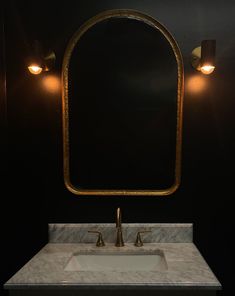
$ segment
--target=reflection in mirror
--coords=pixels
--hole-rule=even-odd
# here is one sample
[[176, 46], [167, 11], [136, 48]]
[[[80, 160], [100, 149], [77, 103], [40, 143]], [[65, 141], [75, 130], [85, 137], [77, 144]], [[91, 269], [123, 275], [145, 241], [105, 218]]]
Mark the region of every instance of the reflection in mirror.
[[65, 183], [68, 189], [76, 194], [119, 195], [168, 195], [175, 191], [179, 185], [180, 179], [180, 164], [181, 142], [183, 70], [181, 54], [176, 43], [168, 31], [154, 19], [141, 13], [127, 10], [115, 10], [102, 13], [85, 23], [75, 34], [68, 45], [64, 58], [63, 69], [64, 162], [64, 169]]

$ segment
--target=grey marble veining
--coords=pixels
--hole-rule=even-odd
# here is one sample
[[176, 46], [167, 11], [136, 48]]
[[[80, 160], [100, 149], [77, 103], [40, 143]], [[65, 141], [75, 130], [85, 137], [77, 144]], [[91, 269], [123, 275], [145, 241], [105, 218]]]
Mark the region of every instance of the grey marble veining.
[[[171, 224], [173, 223], [165, 224], [143, 224], [138, 223], [130, 224], [122, 223], [123, 233], [124, 242], [131, 243], [135, 241], [137, 232], [143, 230], [151, 230], [151, 232], [142, 235], [143, 241], [147, 243], [183, 243], [192, 242], [193, 236], [193, 228], [192, 224]], [[49, 224], [49, 242], [54, 243], [94, 243], [97, 238], [95, 234], [88, 233], [88, 230], [94, 230], [101, 231], [105, 242], [110, 243], [115, 242], [116, 232], [116, 224]]]
[[[134, 287], [152, 289], [199, 289], [215, 291], [221, 288], [221, 285], [192, 241], [193, 229], [193, 224], [127, 224], [123, 223], [123, 235], [125, 243], [125, 247], [115, 247], [114, 243], [116, 234], [115, 224], [49, 224], [49, 243], [43, 248], [12, 277], [5, 283], [4, 287], [10, 290], [27, 289], [62, 289], [82, 289], [85, 287], [98, 289], [106, 287], [113, 289], [129, 289]], [[93, 254], [102, 253], [123, 253], [127, 254], [156, 252], [156, 250], [160, 250], [166, 261], [166, 267], [164, 270], [144, 271], [105, 271], [71, 271], [65, 270], [66, 265], [74, 254], [85, 253]], [[89, 230], [97, 230], [102, 232], [106, 245], [101, 248], [94, 246], [98, 236], [88, 233]], [[138, 248], [133, 245], [136, 237], [136, 233], [142, 230], [151, 230], [151, 232], [143, 235], [144, 246]]]
[[127, 244], [123, 247], [117, 249], [113, 244], [109, 244], [102, 248], [98, 248], [92, 244], [63, 244], [49, 243], [37, 254], [19, 271], [5, 284], [5, 289], [29, 288], [74, 287], [95, 286], [122, 287], [140, 286], [160, 288], [176, 288], [181, 289], [187, 287], [202, 289], [211, 289], [215, 290], [220, 289], [221, 285], [193, 243], [149, 243], [137, 250], [144, 253], [153, 251], [157, 249], [163, 251], [167, 262], [167, 270], [163, 271], [150, 271], [120, 272], [110, 271], [106, 272], [74, 271], [65, 271], [65, 267], [68, 261], [74, 253], [85, 252], [94, 253], [117, 252], [128, 252], [126, 253], [136, 252], [136, 247], [132, 244]]

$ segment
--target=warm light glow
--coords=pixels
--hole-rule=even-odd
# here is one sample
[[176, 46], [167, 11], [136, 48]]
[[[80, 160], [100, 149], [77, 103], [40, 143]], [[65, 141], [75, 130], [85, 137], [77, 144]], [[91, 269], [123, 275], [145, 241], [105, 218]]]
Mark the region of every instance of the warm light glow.
[[44, 87], [48, 92], [53, 93], [57, 93], [60, 89], [60, 78], [57, 76], [53, 75], [49, 75], [44, 77], [43, 78], [42, 83]]
[[215, 67], [211, 65], [205, 65], [201, 67], [200, 71], [204, 74], [208, 75], [212, 73], [214, 71]]
[[190, 77], [186, 82], [186, 90], [191, 93], [195, 94], [200, 93], [206, 89], [207, 83], [206, 78], [201, 75], [197, 75]]
[[27, 67], [29, 68], [28, 69], [31, 74], [37, 75], [41, 73], [43, 69], [41, 69], [43, 68], [37, 65], [31, 65]]

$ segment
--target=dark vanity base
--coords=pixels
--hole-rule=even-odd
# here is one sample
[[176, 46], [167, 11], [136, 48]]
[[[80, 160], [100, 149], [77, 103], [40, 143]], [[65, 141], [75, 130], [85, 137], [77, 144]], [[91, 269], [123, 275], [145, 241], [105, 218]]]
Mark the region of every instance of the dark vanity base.
[[114, 290], [112, 289], [102, 289], [98, 288], [94, 289], [93, 288], [79, 289], [65, 289], [28, 289], [10, 290], [9, 295], [10, 296], [68, 296], [121, 296], [119, 295], [126, 296], [142, 296], [146, 293], [146, 296], [216, 296], [216, 290], [202, 290], [198, 289], [196, 290], [186, 289], [169, 290], [157, 289], [145, 289], [141, 288], [133, 289], [122, 289], [118, 288]]

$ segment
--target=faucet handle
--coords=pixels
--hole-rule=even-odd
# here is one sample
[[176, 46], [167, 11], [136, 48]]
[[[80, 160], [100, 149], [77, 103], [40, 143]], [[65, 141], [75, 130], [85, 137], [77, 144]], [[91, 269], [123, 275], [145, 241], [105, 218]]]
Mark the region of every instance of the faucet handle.
[[137, 235], [136, 240], [134, 244], [136, 247], [139, 247], [143, 246], [143, 242], [142, 241], [140, 233], [141, 234], [142, 233], [151, 232], [151, 230], [146, 231], [148, 230], [144, 231], [141, 231], [137, 232]]
[[89, 233], [93, 233], [98, 234], [98, 238], [96, 244], [97, 247], [100, 247], [105, 246], [104, 239], [103, 241], [102, 233], [99, 231], [88, 231]]

